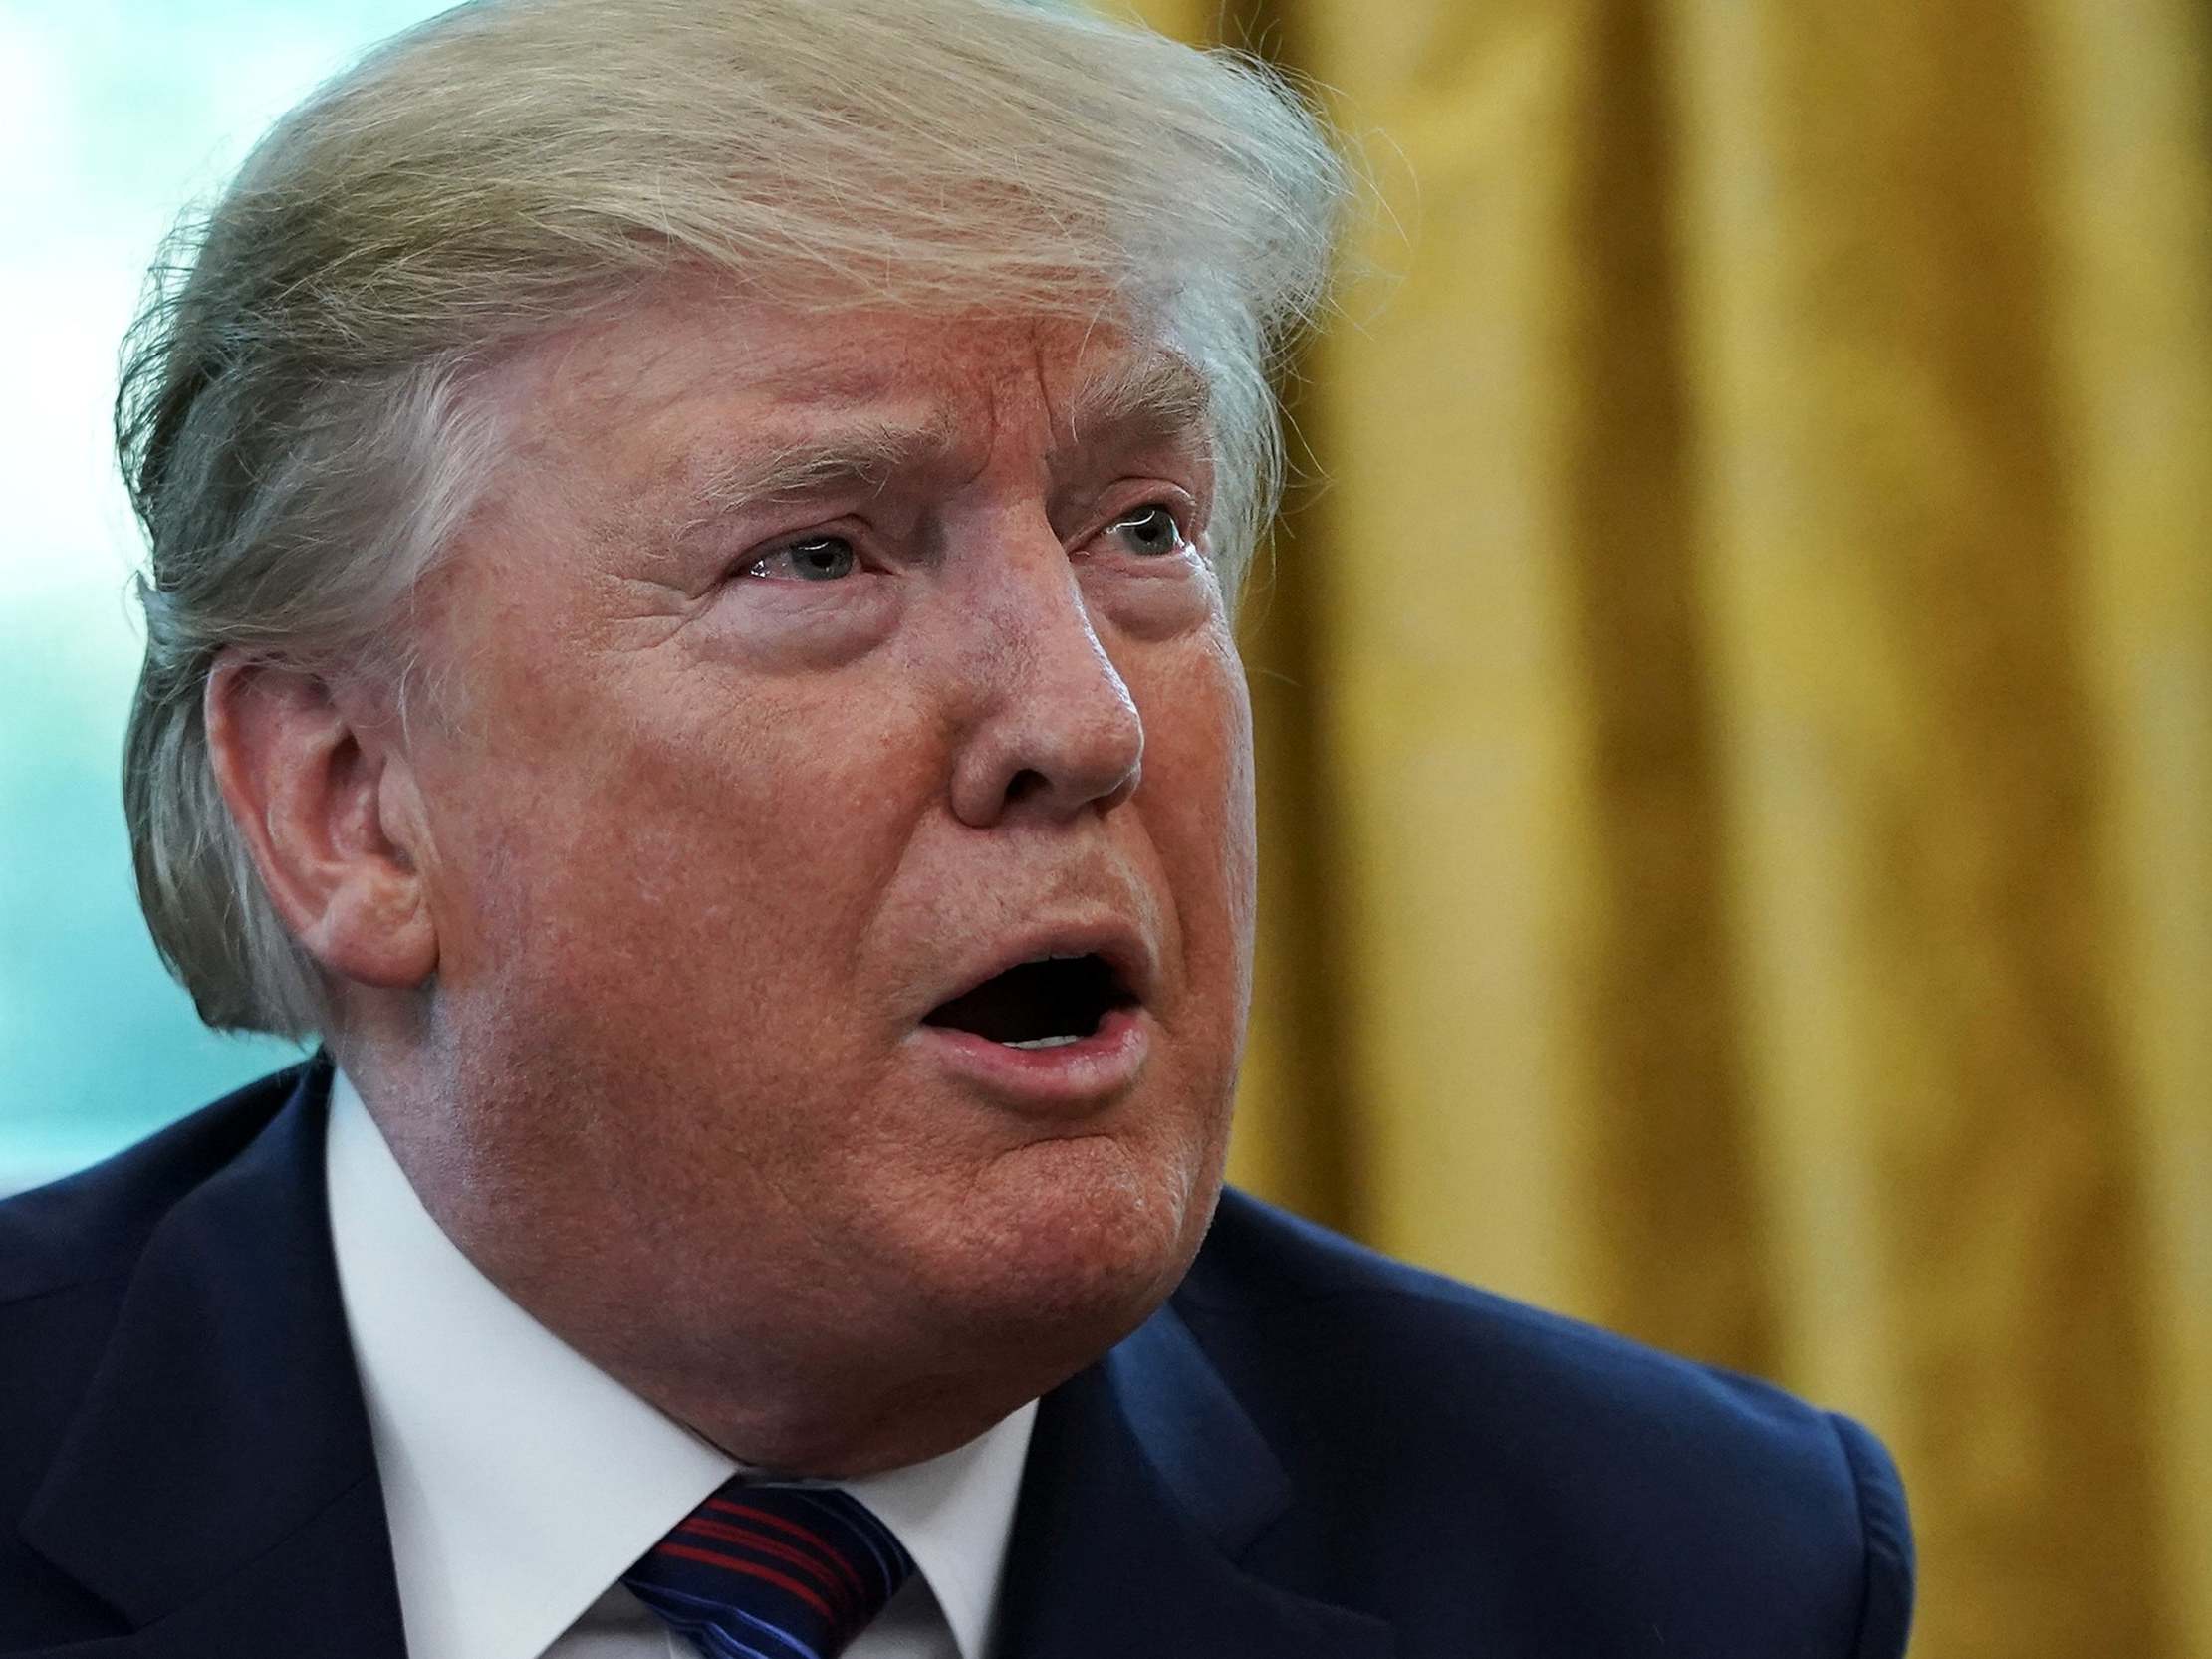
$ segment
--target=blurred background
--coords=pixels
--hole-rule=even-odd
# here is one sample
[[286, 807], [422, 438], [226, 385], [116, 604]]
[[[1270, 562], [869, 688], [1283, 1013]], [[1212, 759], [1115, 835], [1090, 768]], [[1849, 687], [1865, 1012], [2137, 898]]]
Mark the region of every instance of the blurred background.
[[[1374, 177], [1354, 282], [1289, 390], [1308, 464], [1246, 609], [1265, 793], [1262, 979], [1233, 1173], [1247, 1185], [1407, 1258], [1782, 1383], [1869, 1421], [1899, 1454], [1921, 1531], [1920, 1659], [2212, 1659], [2212, 13], [2198, 0], [1280, 0], [1233, 9], [1150, 0], [1143, 14], [1182, 38], [1255, 49], [1309, 81]], [[137, 547], [105, 444], [116, 350], [149, 253], [179, 203], [216, 185], [267, 120], [361, 45], [437, 7], [389, 0], [0, 0], [0, 274], [17, 388], [0, 406], [9, 513], [0, 560], [0, 1190], [97, 1158], [294, 1051], [205, 1035], [151, 956], [131, 893], [115, 772], [138, 643], [124, 586]]]

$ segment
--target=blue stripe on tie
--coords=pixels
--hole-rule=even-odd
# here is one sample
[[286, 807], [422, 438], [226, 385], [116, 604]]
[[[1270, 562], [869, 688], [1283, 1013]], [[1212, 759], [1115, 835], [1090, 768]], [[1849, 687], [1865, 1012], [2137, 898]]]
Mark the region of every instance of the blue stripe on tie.
[[717, 1489], [622, 1574], [622, 1581], [643, 1603], [708, 1659], [835, 1659], [877, 1614], [915, 1567], [892, 1532], [851, 1495], [835, 1487], [751, 1486], [738, 1476]]
[[[647, 1595], [632, 1589], [646, 1605], [680, 1633], [697, 1640], [711, 1636], [721, 1642], [737, 1644], [729, 1649], [731, 1659], [821, 1659], [817, 1652], [794, 1635], [744, 1610], [679, 1590], [654, 1586]], [[716, 1622], [732, 1616], [772, 1639], [778, 1649], [773, 1652], [744, 1644], [742, 1639]]]

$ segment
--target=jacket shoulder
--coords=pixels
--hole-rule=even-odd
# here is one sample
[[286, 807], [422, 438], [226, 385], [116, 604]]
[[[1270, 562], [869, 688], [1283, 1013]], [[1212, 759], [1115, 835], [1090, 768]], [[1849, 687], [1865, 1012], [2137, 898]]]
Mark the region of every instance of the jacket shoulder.
[[127, 1274], [153, 1230], [177, 1201], [235, 1158], [286, 1102], [312, 1061], [265, 1076], [199, 1109], [101, 1162], [60, 1180], [0, 1199], [0, 1312], [11, 1304]]
[[[0, 1649], [81, 1641], [91, 1652], [178, 1592], [180, 1565], [239, 1541], [241, 1525], [320, 1509], [322, 1491], [367, 1457], [367, 1429], [331, 1377], [353, 1378], [335, 1300], [316, 1283], [320, 1118], [309, 1063], [247, 1086], [81, 1173], [0, 1202]], [[112, 1562], [116, 1570], [88, 1576], [85, 1562]], [[272, 1407], [296, 1388], [302, 1408]]]
[[1460, 1611], [1507, 1652], [1539, 1635], [1554, 1651], [1873, 1658], [1902, 1653], [1911, 1604], [1912, 1544], [1900, 1481], [1886, 1451], [1858, 1424], [1808, 1405], [1771, 1384], [1661, 1352], [1612, 1333], [1402, 1265], [1232, 1191], [1175, 1306], [1312, 1502], [1310, 1526], [1281, 1543], [1433, 1601], [1433, 1570], [1406, 1567], [1408, 1540], [1456, 1540], [1479, 1561], [1514, 1565], [1463, 1577], [1485, 1604]]

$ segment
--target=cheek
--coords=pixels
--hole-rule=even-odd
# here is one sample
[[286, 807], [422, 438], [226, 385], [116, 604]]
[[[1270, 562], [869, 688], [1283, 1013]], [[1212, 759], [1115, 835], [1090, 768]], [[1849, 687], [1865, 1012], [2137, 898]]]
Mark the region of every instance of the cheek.
[[1250, 710], [1240, 664], [1225, 636], [1211, 630], [1192, 652], [1136, 692], [1146, 733], [1143, 783], [1138, 797], [1167, 875], [1184, 938], [1184, 952], [1197, 988], [1213, 991], [1240, 1029], [1249, 995], [1256, 875], [1254, 785]]
[[547, 699], [448, 787], [470, 806], [464, 830], [471, 843], [453, 863], [471, 872], [470, 890], [453, 896], [461, 936], [440, 967], [448, 991], [467, 990], [470, 977], [596, 1022], [616, 1017], [643, 1033], [707, 1019], [733, 1038], [743, 1029], [775, 1029], [787, 1040], [805, 1037], [850, 969], [851, 949], [889, 879], [921, 796], [918, 743], [850, 712], [883, 705], [752, 685], [743, 696], [703, 670], [585, 698]]

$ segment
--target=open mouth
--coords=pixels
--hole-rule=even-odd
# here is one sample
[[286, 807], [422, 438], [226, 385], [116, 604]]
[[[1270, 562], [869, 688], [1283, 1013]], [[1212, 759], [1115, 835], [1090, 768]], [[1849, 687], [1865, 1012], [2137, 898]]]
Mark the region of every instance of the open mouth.
[[1137, 999], [1108, 963], [1097, 954], [1038, 959], [1007, 969], [929, 1012], [925, 1025], [964, 1031], [1016, 1049], [1039, 1050], [1069, 1046], [1096, 1035], [1110, 1012], [1136, 1006]]

